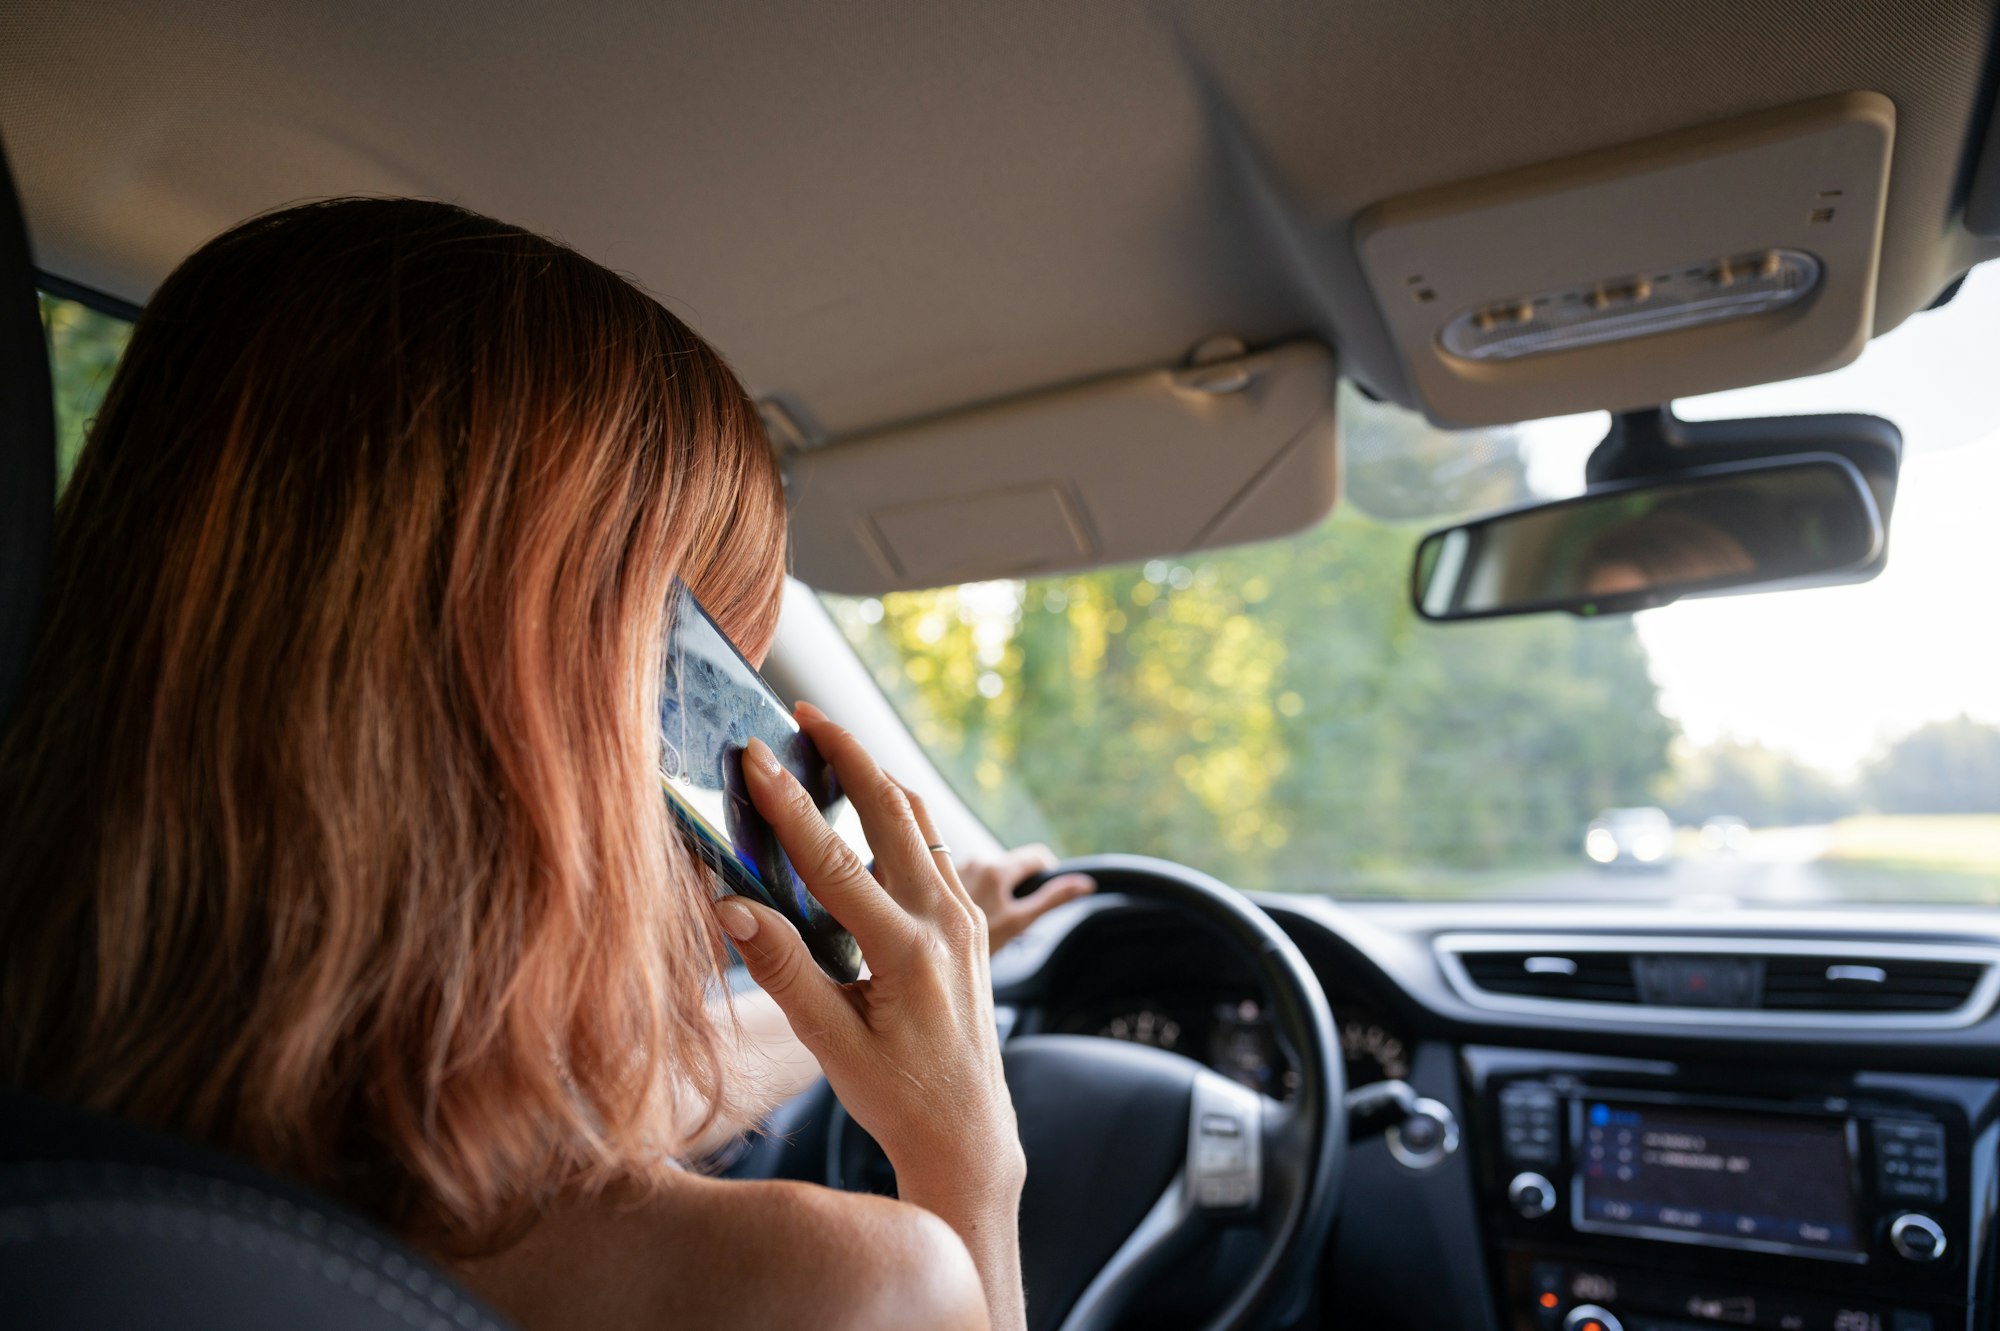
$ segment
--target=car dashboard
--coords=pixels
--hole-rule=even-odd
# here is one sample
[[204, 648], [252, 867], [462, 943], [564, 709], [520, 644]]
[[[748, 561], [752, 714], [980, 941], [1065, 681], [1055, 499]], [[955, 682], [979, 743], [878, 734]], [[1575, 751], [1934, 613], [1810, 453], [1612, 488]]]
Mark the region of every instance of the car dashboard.
[[[1317, 1303], [1298, 1324], [1508, 1331], [1944, 1331], [1992, 1323], [1993, 1216], [2000, 1171], [2000, 924], [1976, 911], [1908, 910], [1690, 912], [1655, 906], [1352, 903], [1279, 895], [1257, 899], [1298, 946], [1325, 990], [1339, 1029], [1349, 1088], [1396, 1079], [1451, 1120], [1451, 1149], [1417, 1158], [1375, 1135], [1349, 1151], [1340, 1220], [1319, 1265]], [[1160, 1046], [1281, 1099], [1295, 1083], [1248, 964], [1196, 924], [1162, 907], [1106, 895], [1055, 910], [994, 958], [997, 1013], [1006, 1036], [1061, 1032]], [[835, 1105], [831, 1129], [817, 1136], [798, 1123], [774, 1125], [837, 1186], [891, 1191], [886, 1162]]]
[[[1201, 986], [1164, 988], [1057, 1007], [1044, 1028], [1056, 1033], [1087, 1035], [1155, 1046], [1186, 1055], [1249, 1088], [1284, 1099], [1297, 1087], [1296, 1073], [1288, 1066], [1260, 997], [1252, 991]], [[1355, 1003], [1334, 1003], [1349, 1088], [1385, 1080], [1400, 1080], [1409, 1076], [1408, 1046], [1390, 1023]]]
[[[1085, 946], [1047, 978], [1046, 1001], [1015, 1009], [1013, 1029], [1021, 1033], [1045, 1032], [1100, 1037], [1153, 1046], [1180, 1053], [1253, 1090], [1284, 1099], [1296, 1089], [1297, 1079], [1280, 1046], [1262, 996], [1237, 958], [1163, 917], [1128, 921], [1102, 946]], [[1361, 995], [1335, 987], [1327, 994], [1338, 1020], [1347, 1083], [1350, 1087], [1409, 1076], [1408, 1046], [1399, 1026], [1378, 1014]]]

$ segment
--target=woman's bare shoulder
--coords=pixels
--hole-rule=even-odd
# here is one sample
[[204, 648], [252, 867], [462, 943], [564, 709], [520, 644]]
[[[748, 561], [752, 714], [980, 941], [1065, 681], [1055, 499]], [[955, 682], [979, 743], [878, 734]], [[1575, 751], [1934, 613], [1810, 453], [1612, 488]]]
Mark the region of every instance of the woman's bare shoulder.
[[[703, 1180], [682, 1202], [708, 1223], [716, 1258], [747, 1281], [785, 1284], [800, 1296], [802, 1309], [818, 1310], [827, 1295], [843, 1295], [862, 1316], [857, 1325], [880, 1326], [903, 1325], [895, 1316], [905, 1302], [928, 1312], [912, 1326], [986, 1326], [985, 1303], [975, 1267], [962, 1241], [941, 1219], [913, 1205], [883, 1197], [848, 1193], [806, 1183]], [[862, 1308], [861, 1304], [884, 1295], [894, 1300], [892, 1306]], [[965, 1315], [954, 1315], [954, 1304], [963, 1305]]]
[[555, 1331], [584, 1326], [645, 1331], [734, 1324], [836, 1331], [849, 1327], [985, 1331], [986, 1300], [965, 1245], [943, 1221], [908, 1203], [793, 1182], [742, 1182], [685, 1176], [656, 1191], [605, 1195], [561, 1203], [518, 1246], [459, 1268], [469, 1283], [527, 1331]]

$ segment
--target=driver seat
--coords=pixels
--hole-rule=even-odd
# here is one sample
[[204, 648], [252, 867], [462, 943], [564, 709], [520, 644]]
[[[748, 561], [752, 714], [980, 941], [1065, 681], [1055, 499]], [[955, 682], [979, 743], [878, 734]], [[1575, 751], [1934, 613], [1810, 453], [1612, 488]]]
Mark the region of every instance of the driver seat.
[[235, 1331], [279, 1327], [302, 1331], [507, 1331], [508, 1325], [438, 1269], [366, 1220], [243, 1161], [123, 1122], [14, 1094], [0, 1099], [0, 1322], [50, 1331], [98, 1331], [141, 1326], [162, 1331]]
[[[0, 1090], [0, 1323], [56, 1331], [98, 1331], [141, 1326], [161, 1331], [247, 1331], [281, 1326], [303, 1331], [509, 1331], [506, 1323], [433, 1265], [366, 1220], [244, 1161], [129, 1124]], [[52, 528], [56, 440], [51, 383], [26, 230], [4, 154], [0, 152], [0, 725], [9, 717], [32, 649]]]

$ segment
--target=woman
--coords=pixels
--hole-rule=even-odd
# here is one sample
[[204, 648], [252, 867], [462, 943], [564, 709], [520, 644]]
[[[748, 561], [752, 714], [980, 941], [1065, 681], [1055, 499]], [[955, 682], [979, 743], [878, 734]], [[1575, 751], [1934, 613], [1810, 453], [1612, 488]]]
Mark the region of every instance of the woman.
[[[661, 646], [670, 580], [677, 574], [753, 661], [770, 645], [783, 581], [783, 490], [753, 404], [711, 348], [631, 285], [555, 243], [442, 204], [353, 199], [292, 209], [241, 225], [186, 260], [142, 316], [59, 514], [48, 622], [19, 714], [0, 749], [0, 1067], [11, 1084], [236, 1150], [370, 1213], [446, 1261], [522, 1326], [893, 1325], [1015, 1327], [1022, 1321], [1014, 1214], [1024, 1169], [992, 1030], [985, 918], [913, 798], [880, 773], [853, 739], [811, 710], [801, 720], [846, 782], [878, 858], [878, 882], [753, 751], [749, 785], [812, 886], [861, 940], [874, 976], [845, 990], [823, 978], [779, 916], [734, 900], [710, 907], [706, 878], [672, 832], [656, 782]], [[713, 1014], [723, 932], [898, 1172], [903, 1201], [699, 1178], [672, 1161], [758, 1105], [738, 1030]], [[973, 877], [990, 901], [1020, 874], [995, 868]]]

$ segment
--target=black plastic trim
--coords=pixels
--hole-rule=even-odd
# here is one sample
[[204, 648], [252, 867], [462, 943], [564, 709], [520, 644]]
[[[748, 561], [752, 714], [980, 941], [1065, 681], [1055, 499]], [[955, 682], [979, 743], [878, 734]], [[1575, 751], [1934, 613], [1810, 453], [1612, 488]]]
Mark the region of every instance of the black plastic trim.
[[74, 301], [102, 314], [121, 319], [129, 323], [136, 322], [142, 313], [141, 306], [38, 268], [36, 278], [38, 288], [49, 295], [62, 299]]
[[29, 238], [4, 152], [0, 149], [0, 723], [10, 715], [24, 681], [40, 623], [44, 581], [52, 543], [56, 487], [54, 394], [46, 341], [33, 284], [34, 270]]

